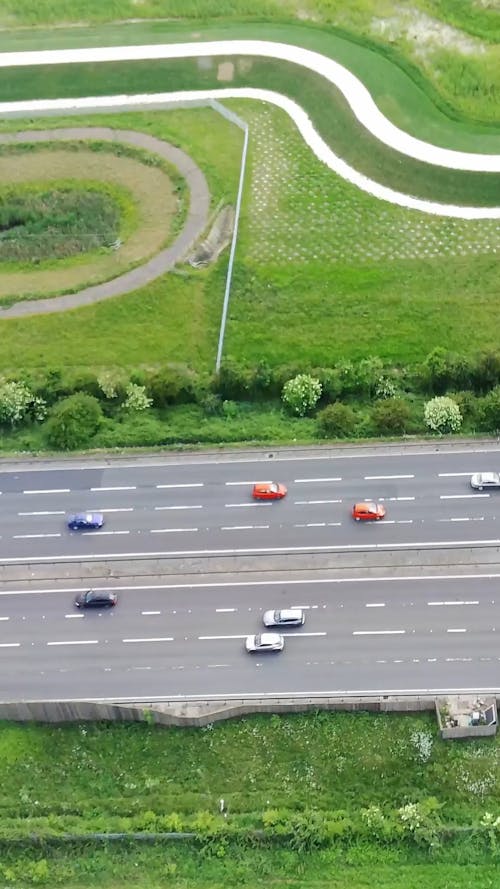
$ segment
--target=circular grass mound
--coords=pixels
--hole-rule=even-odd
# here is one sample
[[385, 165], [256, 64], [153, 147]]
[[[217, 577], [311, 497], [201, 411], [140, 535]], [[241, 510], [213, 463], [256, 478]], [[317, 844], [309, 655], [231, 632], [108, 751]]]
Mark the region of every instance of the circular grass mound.
[[[79, 291], [88, 286], [113, 279], [142, 264], [161, 250], [174, 236], [179, 208], [175, 180], [160, 165], [144, 163], [143, 158], [121, 155], [119, 146], [93, 146], [89, 144], [46, 143], [24, 149], [20, 146], [6, 146], [0, 155], [0, 183], [9, 183], [4, 195], [21, 197], [19, 222], [25, 226], [26, 237], [22, 257], [7, 256], [0, 251], [0, 305], [10, 305], [17, 301]], [[29, 216], [30, 198], [42, 210], [42, 195], [50, 195], [55, 216], [60, 209], [59, 226]], [[68, 233], [72, 229], [73, 248], [69, 245], [67, 254], [41, 255], [43, 251], [62, 244]], [[71, 214], [71, 202], [62, 197], [66, 192], [78, 201], [78, 212]], [[39, 245], [39, 255], [29, 253], [34, 232]], [[92, 205], [97, 213], [92, 220]], [[111, 249], [114, 241], [119, 249]], [[16, 222], [15, 213], [9, 221]]]
[[0, 191], [0, 262], [28, 263], [67, 258], [111, 245], [118, 240], [122, 215], [121, 208], [105, 186], [74, 184], [66, 187], [53, 187], [48, 189], [27, 185]]

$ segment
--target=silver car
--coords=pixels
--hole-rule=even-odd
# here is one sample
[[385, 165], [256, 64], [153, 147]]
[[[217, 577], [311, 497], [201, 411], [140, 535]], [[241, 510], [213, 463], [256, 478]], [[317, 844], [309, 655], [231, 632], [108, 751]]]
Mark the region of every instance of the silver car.
[[275, 633], [263, 633], [261, 634], [251, 635], [246, 638], [245, 645], [246, 651], [250, 653], [257, 652], [278, 652], [283, 650], [284, 646], [284, 639], [282, 635]]
[[471, 476], [470, 484], [473, 489], [482, 490], [485, 488], [500, 488], [500, 475], [496, 472], [486, 472], [482, 473], [476, 473]]
[[304, 624], [305, 620], [305, 613], [303, 609], [291, 608], [290, 609], [272, 610], [266, 611], [263, 615], [263, 622], [266, 627], [281, 626], [300, 626]]

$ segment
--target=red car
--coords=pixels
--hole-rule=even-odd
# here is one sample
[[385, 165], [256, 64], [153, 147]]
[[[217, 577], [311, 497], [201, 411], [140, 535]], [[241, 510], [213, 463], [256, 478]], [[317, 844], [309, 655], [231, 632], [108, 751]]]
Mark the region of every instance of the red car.
[[287, 489], [284, 485], [274, 482], [263, 482], [254, 484], [252, 494], [254, 499], [261, 500], [279, 500], [285, 497], [287, 493]]
[[385, 507], [379, 503], [371, 501], [367, 501], [354, 504], [352, 511], [352, 516], [356, 521], [367, 520], [378, 520], [383, 519], [386, 513]]

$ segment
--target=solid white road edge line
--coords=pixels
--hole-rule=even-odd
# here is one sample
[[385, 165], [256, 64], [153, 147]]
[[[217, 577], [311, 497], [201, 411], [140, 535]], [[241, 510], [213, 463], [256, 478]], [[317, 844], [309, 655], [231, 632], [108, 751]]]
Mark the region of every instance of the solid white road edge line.
[[[472, 574], [422, 575], [394, 576], [396, 575], [374, 577], [370, 576], [358, 577], [289, 579], [249, 581], [240, 581], [208, 582], [185, 584], [151, 584], [96, 586], [92, 588], [99, 591], [114, 590], [118, 592], [129, 591], [189, 589], [276, 586], [285, 584], [289, 586], [302, 585], [318, 585], [323, 584], [336, 585], [354, 583], [356, 584], [402, 582], [408, 581], [433, 582], [465, 580], [495, 580], [500, 579], [500, 573], [485, 573]], [[68, 593], [77, 593], [89, 589], [88, 585], [77, 587], [40, 588], [29, 590], [0, 590], [0, 596]]]

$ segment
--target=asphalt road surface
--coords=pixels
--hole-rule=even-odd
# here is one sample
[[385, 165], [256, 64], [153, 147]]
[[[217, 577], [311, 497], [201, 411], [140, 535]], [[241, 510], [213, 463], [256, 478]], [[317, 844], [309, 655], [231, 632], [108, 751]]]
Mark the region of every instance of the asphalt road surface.
[[[83, 587], [23, 591], [3, 589], [0, 593], [0, 658], [3, 700], [89, 699], [136, 700], [253, 697], [283, 695], [433, 693], [441, 691], [497, 691], [500, 687], [500, 576], [451, 576], [442, 577], [384, 578], [331, 579], [326, 575], [297, 580], [289, 573], [259, 581], [240, 581], [237, 576], [223, 583], [211, 582], [114, 586], [120, 595], [117, 607], [108, 611], [82, 612], [73, 605], [75, 593]], [[305, 626], [285, 632], [285, 649], [281, 654], [249, 655], [244, 649], [245, 635], [262, 630], [262, 612], [268, 608], [300, 606], [307, 610]]]
[[[473, 491], [469, 483], [472, 472], [500, 470], [500, 450], [435, 452], [431, 445], [425, 453], [414, 454], [360, 453], [327, 457], [270, 460], [263, 458], [221, 461], [165, 460], [153, 465], [67, 468], [42, 467], [28, 471], [0, 472], [0, 562], [61, 561], [72, 559], [132, 558], [143, 555], [209, 555], [312, 551], [386, 550], [500, 544], [500, 491]], [[105, 514], [105, 528], [92, 532], [68, 532], [64, 521], [68, 512], [97, 510]], [[384, 521], [373, 523], [354, 523], [350, 514], [353, 502], [369, 498], [383, 501], [388, 511]], [[255, 503], [250, 496], [254, 481], [276, 480], [288, 485], [288, 497], [281, 502]]]

